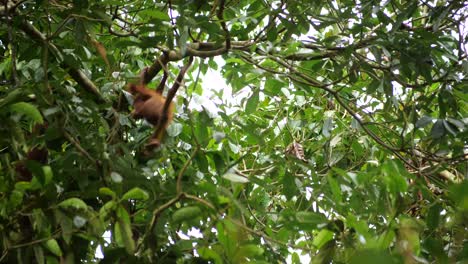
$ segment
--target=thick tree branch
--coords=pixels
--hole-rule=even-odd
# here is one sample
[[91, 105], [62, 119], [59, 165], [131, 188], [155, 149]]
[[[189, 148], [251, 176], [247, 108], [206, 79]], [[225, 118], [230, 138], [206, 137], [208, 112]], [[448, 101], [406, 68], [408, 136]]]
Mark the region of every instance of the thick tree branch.
[[[200, 43], [192, 43], [188, 44], [185, 54], [183, 54], [177, 50], [163, 51], [163, 54], [156, 59], [151, 66], [148, 67], [144, 76], [143, 84], [147, 84], [157, 75], [160, 70], [164, 68], [167, 63], [171, 61], [178, 61], [186, 57], [194, 57], [207, 58], [222, 55], [227, 53], [228, 51], [226, 48], [226, 43], [221, 44], [217, 44], [214, 42], [202, 42]], [[247, 41], [238, 41], [234, 42], [230, 42], [230, 49], [242, 51], [243, 50], [247, 50], [255, 42]]]

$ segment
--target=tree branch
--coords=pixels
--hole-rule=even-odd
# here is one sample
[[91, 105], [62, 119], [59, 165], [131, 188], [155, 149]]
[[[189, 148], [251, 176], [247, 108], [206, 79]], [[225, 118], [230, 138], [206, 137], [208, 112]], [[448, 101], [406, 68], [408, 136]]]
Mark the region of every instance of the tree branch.
[[[178, 61], [186, 57], [194, 57], [207, 58], [222, 55], [227, 53], [228, 51], [226, 48], [226, 43], [221, 44], [221, 45], [214, 42], [198, 42], [196, 43], [191, 43], [187, 44], [187, 48], [185, 54], [183, 54], [177, 50], [163, 50], [163, 54], [156, 59], [151, 66], [146, 69], [145, 77], [143, 80], [143, 84], [148, 84], [159, 72], [168, 62], [173, 61]], [[247, 50], [255, 43], [250, 41], [237, 41], [233, 42], [230, 42], [230, 49], [242, 51], [243, 50]]]

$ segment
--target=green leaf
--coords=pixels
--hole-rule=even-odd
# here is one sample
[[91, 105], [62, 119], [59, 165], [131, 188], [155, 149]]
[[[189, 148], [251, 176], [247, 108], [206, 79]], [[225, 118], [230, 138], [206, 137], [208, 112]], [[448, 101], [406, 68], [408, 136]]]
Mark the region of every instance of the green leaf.
[[342, 199], [341, 189], [337, 181], [332, 175], [328, 175], [327, 179], [329, 183], [330, 188], [334, 198], [334, 201], [337, 203], [341, 203]]
[[465, 125], [462, 121], [452, 118], [448, 117], [447, 120], [447, 122], [455, 126], [459, 131], [463, 131], [464, 130], [466, 126]]
[[130, 224], [130, 217], [128, 213], [126, 208], [121, 205], [120, 204], [117, 208], [116, 212], [117, 218], [125, 222], [125, 224]]
[[199, 168], [201, 172], [207, 173], [209, 167], [207, 158], [205, 153], [203, 153], [199, 152], [195, 157], [196, 162], [197, 160], [198, 168]]
[[265, 82], [264, 88], [264, 92], [271, 96], [275, 96], [279, 94], [280, 94], [281, 90], [285, 85], [284, 83], [274, 78], [267, 78], [267, 80]]
[[407, 179], [404, 176], [404, 167], [402, 170], [400, 167], [401, 165], [397, 162], [392, 160], [388, 160], [390, 161], [385, 162], [382, 167], [381, 167], [385, 176], [384, 177], [384, 181], [387, 185], [389, 192], [397, 196], [406, 191], [408, 187]]
[[458, 132], [457, 129], [458, 128], [445, 120], [443, 120], [443, 123], [444, 127], [446, 130], [447, 131], [454, 136], [456, 136]]
[[27, 160], [24, 162], [28, 170], [35, 176], [33, 180], [37, 180], [37, 182], [35, 182], [41, 186], [39, 187], [43, 187], [45, 186], [51, 182], [53, 177], [51, 167], [46, 165], [45, 167], [42, 163], [41, 163], [35, 160]]
[[440, 214], [443, 209], [439, 204], [434, 204], [434, 205], [430, 207], [428, 212], [427, 214], [426, 221], [427, 225], [430, 230], [434, 230], [437, 228], [438, 228], [441, 216], [441, 214]]
[[55, 210], [55, 218], [58, 220], [56, 220], [60, 225], [61, 230], [62, 228], [62, 236], [63, 240], [67, 243], [70, 243], [73, 233], [73, 220], [64, 213], [59, 210]]
[[123, 222], [123, 221], [119, 220], [119, 221], [115, 223], [114, 228], [114, 235], [113, 233], [116, 243], [121, 247], [125, 247], [126, 250], [128, 254], [133, 254], [135, 250], [135, 243], [132, 237], [131, 231], [131, 227]]
[[201, 215], [201, 210], [199, 207], [195, 206], [187, 206], [189, 207], [184, 207], [179, 209], [172, 214], [172, 220], [176, 223], [182, 222], [184, 221], [191, 220]]
[[117, 204], [115, 201], [111, 200], [103, 205], [99, 211], [99, 214], [101, 221], [105, 221], [108, 217], [110, 213], [114, 211], [116, 208]]
[[322, 214], [308, 211], [298, 211], [300, 212], [296, 212], [296, 220], [300, 223], [306, 224], [310, 224], [315, 226], [317, 225], [326, 223], [327, 221], [326, 217]]
[[115, 192], [110, 189], [111, 188], [106, 187], [103, 187], [99, 188], [99, 194], [104, 195], [111, 196], [109, 197], [115, 198], [116, 196]]
[[377, 241], [377, 247], [380, 249], [384, 250], [388, 248], [394, 241], [395, 236], [395, 232], [392, 230], [388, 230], [381, 235], [380, 235]]
[[210, 124], [211, 120], [211, 119], [206, 112], [206, 110], [200, 112], [198, 117], [198, 123], [195, 129], [195, 133], [198, 140], [198, 141], [203, 143], [208, 141], [210, 139], [208, 135], [208, 125]]
[[247, 244], [249, 245], [244, 245], [239, 248], [240, 254], [241, 255], [248, 258], [258, 257], [263, 255], [265, 250], [257, 245], [251, 244]]
[[423, 116], [415, 123], [415, 127], [418, 128], [422, 128], [426, 126], [432, 122], [432, 118], [429, 116], [425, 116], [427, 115]]
[[133, 254], [135, 250], [135, 241], [133, 240], [133, 236], [131, 228], [130, 215], [129, 217], [128, 213], [124, 207], [120, 206], [119, 206], [117, 210], [117, 220], [118, 220], [114, 227], [116, 238], [117, 243], [122, 246], [122, 244], [125, 248], [128, 254]]
[[208, 260], [213, 260], [215, 264], [220, 264], [224, 263], [222, 260], [221, 256], [214, 250], [211, 249], [207, 247], [201, 247], [197, 249], [197, 252], [203, 259]]
[[147, 200], [149, 197], [148, 193], [145, 191], [137, 187], [133, 188], [124, 194], [122, 198], [124, 200], [132, 199], [137, 200]]
[[86, 211], [88, 208], [85, 202], [78, 198], [70, 198], [66, 200], [65, 200], [58, 204], [58, 206], [64, 209], [71, 210], [81, 210]]
[[37, 107], [29, 103], [25, 102], [21, 102], [10, 105], [10, 109], [11, 111], [16, 113], [23, 114], [35, 122], [39, 124], [43, 124], [43, 118], [40, 112], [37, 108]]
[[334, 233], [331, 231], [327, 229], [323, 229], [314, 237], [313, 244], [314, 246], [319, 249], [329, 241], [333, 239]]
[[55, 255], [60, 257], [63, 254], [60, 247], [58, 243], [55, 239], [50, 239], [46, 241], [44, 245], [49, 251]]
[[438, 139], [444, 136], [445, 135], [445, 131], [444, 120], [440, 119], [439, 118], [433, 126], [431, 130], [431, 137], [434, 139]]
[[9, 200], [9, 203], [11, 207], [15, 208], [18, 206], [20, 206], [23, 201], [23, 199], [24, 195], [22, 191], [19, 191], [15, 189], [11, 192]]
[[15, 185], [15, 189], [22, 191], [25, 191], [31, 189], [31, 184], [30, 182], [20, 181], [22, 182], [17, 182]]
[[51, 167], [49, 166], [42, 166], [42, 170], [44, 177], [44, 181], [43, 185], [47, 185], [48, 184], [52, 181], [53, 177], [53, 173]]
[[247, 100], [245, 108], [245, 112], [246, 114], [250, 114], [256, 111], [258, 103], [259, 103], [259, 91], [257, 90], [255, 90], [248, 100]]

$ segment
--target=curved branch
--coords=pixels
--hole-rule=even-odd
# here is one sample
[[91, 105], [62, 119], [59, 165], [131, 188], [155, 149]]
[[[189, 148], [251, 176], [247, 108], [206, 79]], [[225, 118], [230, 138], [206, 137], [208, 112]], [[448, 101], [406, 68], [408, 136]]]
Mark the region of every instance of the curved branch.
[[181, 192], [182, 193], [177, 194], [175, 197], [170, 200], [153, 211], [153, 215], [148, 230], [146, 231], [145, 236], [142, 242], [146, 240], [150, 235], [153, 231], [156, 225], [158, 219], [162, 212], [163, 212], [184, 197], [185, 194]]
[[[187, 57], [194, 57], [207, 58], [222, 55], [227, 53], [228, 51], [226, 48], [226, 42], [220, 45], [214, 42], [199, 42], [195, 43], [191, 43], [187, 44], [187, 48], [185, 54], [183, 54], [177, 50], [163, 50], [163, 54], [156, 59], [151, 66], [146, 69], [146, 72], [143, 80], [143, 84], [147, 84], [158, 74], [160, 70], [164, 69], [166, 64], [171, 61], [178, 61]], [[230, 49], [242, 51], [247, 50], [255, 43], [251, 41], [235, 41], [230, 43]]]

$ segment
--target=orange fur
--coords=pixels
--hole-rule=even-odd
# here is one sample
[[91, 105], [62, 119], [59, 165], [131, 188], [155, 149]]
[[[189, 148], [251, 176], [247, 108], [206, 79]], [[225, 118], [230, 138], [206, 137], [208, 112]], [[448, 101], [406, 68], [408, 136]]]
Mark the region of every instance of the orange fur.
[[134, 109], [131, 115], [136, 119], [145, 119], [155, 127], [155, 131], [148, 144], [149, 147], [158, 147], [164, 135], [164, 132], [173, 118], [174, 104], [171, 102], [166, 114], [163, 113], [164, 105], [166, 101], [166, 98], [156, 91], [149, 89], [143, 85], [129, 84], [129, 91], [134, 97], [134, 104], [133, 102]]

